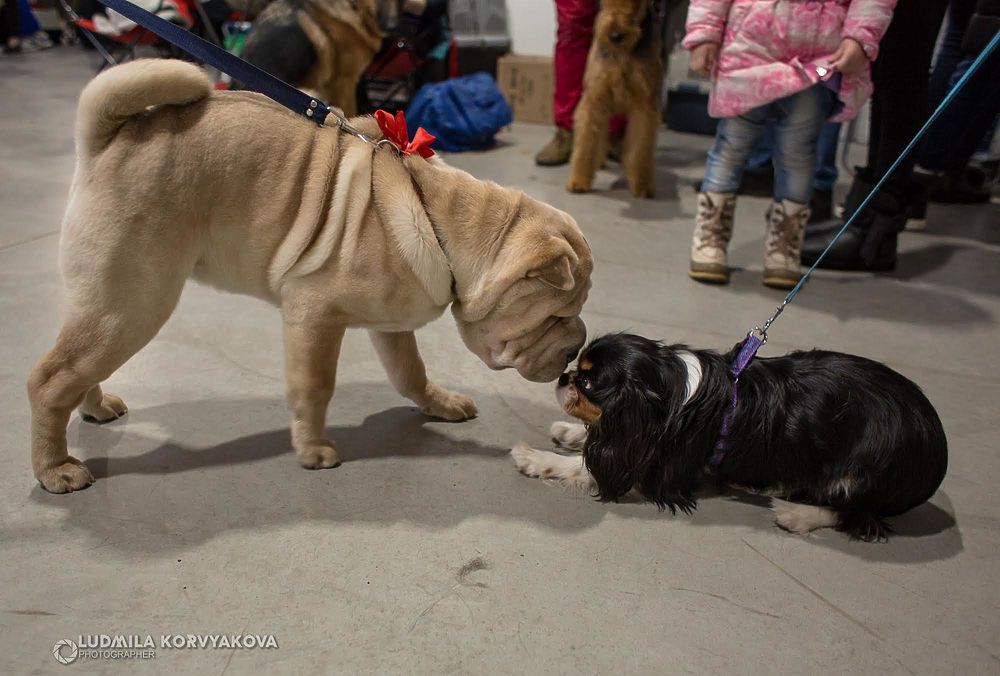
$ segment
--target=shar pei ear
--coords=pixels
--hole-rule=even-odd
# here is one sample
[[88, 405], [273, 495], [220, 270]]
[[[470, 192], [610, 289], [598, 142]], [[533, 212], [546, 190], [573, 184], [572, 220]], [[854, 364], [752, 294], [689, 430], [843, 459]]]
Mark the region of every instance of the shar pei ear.
[[523, 233], [532, 237], [512, 235], [497, 260], [487, 269], [479, 283], [473, 286], [466, 297], [461, 298], [463, 319], [467, 321], [478, 321], [504, 301], [510, 302], [533, 291], [532, 285], [524, 284], [522, 289], [515, 290], [515, 286], [522, 282], [539, 282], [563, 292], [572, 291], [576, 285], [574, 273], [579, 261], [578, 256], [564, 238], [549, 235], [538, 238], [536, 233]]
[[557, 259], [547, 264], [539, 262], [540, 267], [535, 267], [529, 270], [527, 278], [536, 278], [554, 288], [565, 291], [573, 290], [575, 283], [571, 260], [577, 258], [565, 241], [553, 239], [558, 243], [552, 247], [568, 250], [569, 254], [557, 255]]
[[[542, 290], [542, 284], [567, 295], [589, 276], [589, 247], [572, 218], [566, 213], [533, 199], [519, 191], [507, 189], [488, 181], [480, 181], [463, 171], [448, 166], [436, 166], [419, 159], [407, 158], [406, 164], [421, 190], [423, 199], [433, 222], [440, 225], [455, 278], [457, 300], [454, 309], [466, 323], [480, 321], [501, 302], [506, 304], [517, 298]], [[581, 266], [581, 254], [587, 258], [587, 264]]]

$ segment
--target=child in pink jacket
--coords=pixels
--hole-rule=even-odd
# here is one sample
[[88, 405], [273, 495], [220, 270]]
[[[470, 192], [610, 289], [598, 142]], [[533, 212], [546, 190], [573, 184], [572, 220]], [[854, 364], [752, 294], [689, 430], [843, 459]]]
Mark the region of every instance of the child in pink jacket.
[[708, 112], [720, 120], [698, 200], [698, 208], [688, 275], [701, 282], [726, 283], [729, 278], [726, 251], [732, 232], [735, 197], [746, 161], [769, 120], [776, 122], [774, 201], [767, 211], [767, 233], [765, 243], [764, 285], [788, 289], [799, 280], [801, 247], [811, 193], [811, 179], [817, 135], [826, 120], [838, 121], [852, 118], [871, 93], [870, 62], [877, 57], [879, 42], [888, 26], [896, 0], [691, 0], [683, 46], [691, 51], [691, 69], [712, 77]]

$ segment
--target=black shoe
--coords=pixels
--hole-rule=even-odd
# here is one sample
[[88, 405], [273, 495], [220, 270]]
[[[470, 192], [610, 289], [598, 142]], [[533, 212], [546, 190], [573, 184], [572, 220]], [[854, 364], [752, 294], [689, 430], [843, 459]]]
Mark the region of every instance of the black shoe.
[[607, 159], [621, 164], [624, 153], [623, 144], [624, 146], [624, 137], [611, 137], [609, 140], [607, 154]]
[[983, 189], [981, 183], [977, 186], [974, 182], [967, 180], [965, 176], [953, 176], [945, 175], [931, 186], [927, 195], [927, 200], [931, 202], [950, 204], [973, 204], [989, 202], [991, 196], [989, 191]]
[[831, 190], [815, 190], [810, 201], [810, 207], [811, 213], [809, 223], [818, 223], [831, 220], [834, 216], [833, 211], [833, 194]]
[[[897, 186], [887, 186], [876, 194], [866, 207], [854, 220], [851, 225], [833, 245], [818, 267], [824, 269], [856, 271], [888, 271], [895, 268], [898, 231], [902, 231], [906, 223], [906, 201]], [[802, 263], [807, 266], [815, 263], [845, 222], [841, 220], [834, 220], [807, 225], [802, 251]], [[861, 170], [856, 174], [844, 206], [844, 217], [849, 218], [869, 193], [875, 183], [867, 171]]]
[[[873, 234], [853, 223], [836, 242], [818, 267], [829, 270], [882, 272], [894, 270], [896, 265], [897, 234], [879, 235], [877, 242], [873, 242], [873, 254], [866, 257], [861, 253], [873, 238]], [[809, 266], [814, 264], [841, 226], [843, 222], [834, 221], [828, 235], [821, 235], [807, 230], [801, 254], [802, 265]]]

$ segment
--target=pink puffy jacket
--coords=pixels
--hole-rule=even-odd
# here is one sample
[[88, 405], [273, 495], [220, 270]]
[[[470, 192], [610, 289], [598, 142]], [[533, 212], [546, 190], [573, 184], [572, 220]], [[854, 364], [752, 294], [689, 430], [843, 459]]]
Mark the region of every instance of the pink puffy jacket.
[[[871, 61], [878, 55], [878, 45], [889, 24], [896, 0], [690, 0], [683, 46], [689, 50], [702, 43], [711, 42], [721, 45], [710, 93], [709, 114], [715, 117], [732, 117], [809, 87], [821, 79], [816, 68], [826, 69], [829, 56], [835, 52], [843, 38], [853, 38], [860, 44]], [[830, 119], [836, 121], [852, 119], [871, 94], [870, 65], [863, 72], [842, 78], [838, 97], [843, 104]]]

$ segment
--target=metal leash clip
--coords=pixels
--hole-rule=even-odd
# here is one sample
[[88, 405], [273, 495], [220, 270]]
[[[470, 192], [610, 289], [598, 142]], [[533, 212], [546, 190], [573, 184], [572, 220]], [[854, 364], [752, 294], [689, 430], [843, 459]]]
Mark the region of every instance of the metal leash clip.
[[758, 326], [754, 327], [750, 334], [756, 332], [759, 334], [761, 341], [761, 345], [766, 344], [768, 339], [767, 335], [767, 331], [773, 322], [781, 315], [788, 303], [787, 297], [776, 309], [774, 313], [766, 320], [762, 327]]
[[[342, 111], [335, 107], [329, 106], [327, 110], [329, 115], [333, 117], [334, 121], [334, 125], [342, 131], [357, 138], [362, 141], [376, 148], [387, 145], [396, 150], [398, 155], [400, 151], [392, 142], [387, 139], [383, 139], [375, 140], [351, 125]], [[310, 100], [310, 109], [307, 109], [305, 113], [307, 117], [313, 117], [313, 111], [311, 110], [317, 108], [320, 104], [316, 99]]]

